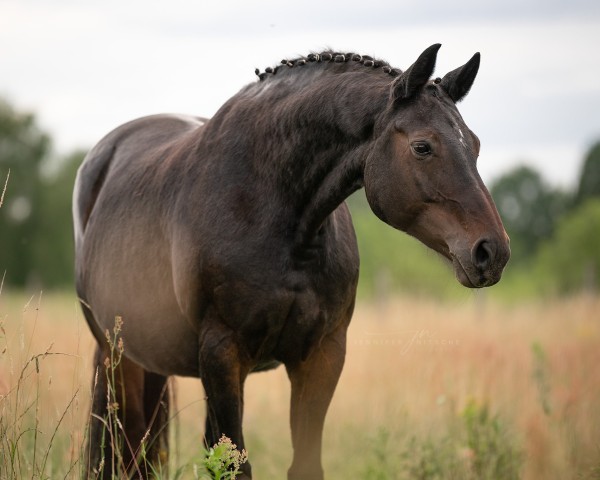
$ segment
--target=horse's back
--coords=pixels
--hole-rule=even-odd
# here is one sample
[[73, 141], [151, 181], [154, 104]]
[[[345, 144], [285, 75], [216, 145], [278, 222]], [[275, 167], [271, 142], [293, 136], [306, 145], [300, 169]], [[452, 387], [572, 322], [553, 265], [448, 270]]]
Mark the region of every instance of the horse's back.
[[94, 146], [86, 156], [78, 171], [73, 194], [73, 214], [76, 250], [81, 242], [83, 234], [95, 204], [110, 170], [118, 163], [139, 161], [148, 152], [163, 148], [171, 143], [176, 141], [183, 135], [202, 126], [207, 120], [203, 118], [184, 115], [168, 114], [160, 114], [140, 118], [121, 125], [109, 133]]

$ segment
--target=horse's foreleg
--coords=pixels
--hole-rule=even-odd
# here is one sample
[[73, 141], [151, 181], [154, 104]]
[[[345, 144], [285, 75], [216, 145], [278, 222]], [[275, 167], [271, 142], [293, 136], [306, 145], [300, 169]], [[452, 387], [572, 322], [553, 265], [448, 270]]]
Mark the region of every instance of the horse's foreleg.
[[[223, 327], [215, 326], [201, 335], [200, 350], [200, 368], [202, 381], [207, 397], [207, 416], [205, 438], [208, 448], [216, 443], [222, 435], [227, 436], [237, 447], [240, 451], [245, 448], [242, 430], [243, 402], [243, 385], [249, 369], [242, 362], [239, 350], [231, 331]], [[237, 478], [244, 479], [251, 479], [251, 467], [247, 461], [239, 469], [244, 473]]]
[[205, 423], [204, 439], [205, 445], [208, 449], [214, 445], [218, 442], [220, 435], [215, 427], [214, 429], [211, 421], [211, 417], [210, 410], [207, 402], [207, 409]]
[[325, 338], [306, 360], [293, 365], [286, 365], [291, 384], [291, 403], [290, 418], [293, 448], [294, 452], [292, 464], [288, 471], [288, 480], [320, 480], [324, 479], [321, 461], [322, 435], [325, 416], [331, 400], [344, 364], [346, 344], [346, 328], [341, 328], [337, 332]]

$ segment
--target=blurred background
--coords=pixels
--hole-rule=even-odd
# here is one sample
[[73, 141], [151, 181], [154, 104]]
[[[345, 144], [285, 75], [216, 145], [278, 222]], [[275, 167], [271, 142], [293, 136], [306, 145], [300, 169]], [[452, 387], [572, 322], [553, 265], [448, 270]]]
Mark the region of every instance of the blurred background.
[[[87, 150], [111, 129], [133, 118], [164, 111], [210, 116], [245, 84], [256, 80], [253, 70], [328, 47], [382, 57], [398, 68], [407, 68], [428, 45], [441, 42], [436, 72], [439, 76], [465, 63], [478, 50], [482, 54], [481, 68], [472, 90], [459, 107], [466, 123], [482, 140], [479, 170], [495, 200], [511, 239], [512, 256], [501, 283], [477, 293], [459, 286], [446, 262], [411, 238], [381, 223], [371, 212], [361, 191], [349, 198], [361, 255], [359, 301], [349, 338], [348, 360], [326, 428], [326, 469], [333, 478], [406, 479], [599, 479], [600, 475], [600, 58], [600, 3], [591, 0], [409, 1], [281, 2], [276, 0], [201, 2], [30, 0], [0, 0], [0, 348], [0, 407], [15, 413], [25, 406], [3, 404], [25, 377], [15, 365], [35, 376], [30, 398], [44, 398], [48, 407], [46, 432], [54, 429], [64, 410], [72, 416], [60, 447], [49, 442], [48, 451], [59, 449], [38, 471], [74, 478], [87, 408], [72, 414], [68, 398], [87, 400], [92, 341], [81, 318], [73, 291], [71, 192], [76, 171]], [[258, 478], [283, 478], [292, 451], [286, 429], [288, 388], [284, 370], [253, 376], [247, 390], [248, 441]], [[177, 458], [196, 448], [201, 437], [201, 406], [184, 411], [181, 437], [189, 439], [189, 450], [179, 448]], [[77, 363], [43, 354], [45, 365], [32, 371], [32, 352], [50, 350], [71, 354]], [[27, 427], [25, 412], [11, 428], [21, 446], [36, 427]], [[198, 406], [202, 397], [182, 379], [182, 404]], [[0, 478], [22, 478], [31, 456], [25, 448], [17, 475]], [[0, 428], [0, 448], [11, 432]], [[41, 396], [40, 381], [49, 383]]]

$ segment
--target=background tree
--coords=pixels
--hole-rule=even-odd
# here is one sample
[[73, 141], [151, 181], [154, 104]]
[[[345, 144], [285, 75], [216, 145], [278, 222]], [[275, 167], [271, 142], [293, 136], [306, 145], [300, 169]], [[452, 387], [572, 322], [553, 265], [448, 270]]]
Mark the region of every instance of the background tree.
[[13, 287], [30, 286], [35, 289], [67, 286], [73, 282], [73, 251], [71, 209], [71, 197], [76, 171], [84, 156], [84, 152], [79, 151], [62, 158], [51, 158], [51, 143], [49, 137], [37, 126], [34, 114], [18, 112], [5, 101], [0, 99], [0, 175], [3, 188], [9, 168], [10, 176], [0, 214], [0, 279], [5, 273], [5, 285]]
[[535, 275], [543, 281], [547, 291], [551, 293], [569, 293], [585, 289], [593, 291], [598, 291], [600, 268], [600, 198], [595, 198], [587, 201], [564, 217], [558, 224], [553, 238], [543, 244], [537, 256]]
[[50, 152], [50, 138], [37, 127], [34, 114], [17, 112], [5, 101], [0, 98], [0, 171], [4, 180], [10, 169], [10, 177], [5, 194], [3, 207], [0, 211], [0, 276], [6, 272], [6, 283], [21, 286], [26, 283], [28, 274], [33, 270], [33, 258], [29, 253], [35, 238], [40, 219], [41, 173], [41, 165]]
[[43, 176], [41, 189], [39, 210], [40, 214], [36, 237], [30, 252], [33, 258], [33, 269], [32, 274], [36, 282], [46, 286], [55, 286], [72, 285], [73, 279], [73, 236], [71, 211], [73, 187], [77, 170], [85, 155], [86, 151], [75, 151], [66, 157], [60, 159], [59, 168], [52, 174]]
[[586, 200], [593, 197], [600, 197], [600, 142], [598, 142], [590, 148], [584, 160], [583, 166], [581, 171], [580, 178], [575, 200], [577, 205], [581, 205]]
[[517, 264], [530, 259], [541, 241], [550, 237], [554, 230], [556, 222], [568, 209], [570, 201], [568, 194], [560, 190], [551, 188], [543, 179], [540, 173], [530, 167], [521, 166], [504, 175], [494, 182], [490, 190], [511, 240], [511, 264]]

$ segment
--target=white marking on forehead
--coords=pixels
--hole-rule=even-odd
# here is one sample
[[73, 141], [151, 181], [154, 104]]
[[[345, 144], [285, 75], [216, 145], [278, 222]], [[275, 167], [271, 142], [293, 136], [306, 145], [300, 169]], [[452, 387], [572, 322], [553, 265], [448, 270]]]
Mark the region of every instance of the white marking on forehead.
[[466, 144], [464, 135], [460, 127], [456, 124], [454, 125], [460, 136], [459, 141], [463, 148], [467, 149], [467, 144]]

